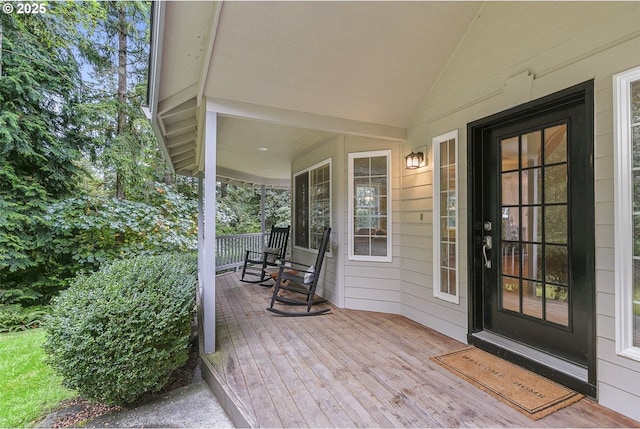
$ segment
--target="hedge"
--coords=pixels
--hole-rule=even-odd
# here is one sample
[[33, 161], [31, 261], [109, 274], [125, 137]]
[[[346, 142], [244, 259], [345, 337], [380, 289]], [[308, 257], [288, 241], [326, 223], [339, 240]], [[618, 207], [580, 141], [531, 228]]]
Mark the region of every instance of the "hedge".
[[92, 275], [78, 277], [69, 288], [53, 301], [50, 317], [45, 327], [47, 336], [44, 347], [49, 355], [49, 364], [64, 377], [64, 384], [87, 398], [109, 404], [125, 405], [135, 402], [147, 393], [159, 391], [167, 382], [172, 371], [182, 366], [188, 359], [190, 337], [194, 315], [197, 260], [195, 255], [166, 254], [157, 256], [142, 256], [115, 262]]

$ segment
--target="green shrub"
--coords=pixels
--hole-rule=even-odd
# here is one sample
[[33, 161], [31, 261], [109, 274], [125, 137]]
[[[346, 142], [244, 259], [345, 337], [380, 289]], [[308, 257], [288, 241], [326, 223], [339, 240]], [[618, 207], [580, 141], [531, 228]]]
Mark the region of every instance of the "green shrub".
[[110, 404], [130, 404], [141, 398], [144, 394], [159, 391], [167, 382], [172, 371], [186, 364], [195, 307], [195, 292], [197, 264], [195, 255], [166, 254], [157, 256], [142, 256], [115, 262], [92, 275], [78, 277], [69, 288], [52, 302], [52, 314], [46, 325], [47, 339], [44, 346], [49, 355], [49, 364], [63, 376], [65, 385], [90, 399]]
[[12, 305], [6, 305], [0, 304], [0, 333], [14, 332], [26, 330], [40, 327], [49, 313], [47, 307], [41, 306], [28, 307], [24, 308], [21, 306], [16, 304]]

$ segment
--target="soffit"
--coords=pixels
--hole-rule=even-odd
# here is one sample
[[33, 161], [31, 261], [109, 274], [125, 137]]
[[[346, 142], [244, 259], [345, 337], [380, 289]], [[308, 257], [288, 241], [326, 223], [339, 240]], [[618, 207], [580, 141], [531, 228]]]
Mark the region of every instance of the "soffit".
[[205, 89], [207, 96], [349, 119], [406, 128], [443, 69], [482, 4], [478, 2], [225, 2], [222, 7], [212, 60]]
[[[262, 112], [272, 109], [273, 114], [257, 117], [234, 110], [232, 114], [222, 114], [218, 121], [218, 167], [227, 171], [256, 175], [275, 180], [290, 179], [290, 160], [314, 145], [340, 133], [340, 129], [322, 126], [336, 120], [355, 124], [354, 128], [388, 127], [395, 138], [409, 125], [420, 105], [435, 83], [481, 6], [480, 2], [223, 2], [176, 2], [164, 2], [165, 12], [157, 115], [162, 133], [166, 136], [170, 126], [174, 127], [174, 145], [180, 153], [171, 157], [172, 165], [183, 174], [194, 174], [203, 167], [199, 162], [201, 126], [198, 121], [205, 103], [201, 97], [256, 107]], [[297, 112], [305, 114], [305, 120], [296, 126]], [[256, 147], [270, 147], [269, 153], [257, 153]], [[288, 120], [279, 120], [283, 112], [288, 115]], [[308, 120], [313, 115], [324, 120]]]

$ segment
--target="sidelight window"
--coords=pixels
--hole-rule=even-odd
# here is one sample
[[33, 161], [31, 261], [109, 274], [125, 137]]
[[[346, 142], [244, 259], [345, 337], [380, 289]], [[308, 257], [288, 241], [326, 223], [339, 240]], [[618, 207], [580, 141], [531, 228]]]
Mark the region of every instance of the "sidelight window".
[[635, 359], [640, 360], [640, 67], [614, 76], [615, 188], [615, 227], [616, 259], [615, 263], [616, 305], [616, 347], [618, 353]]
[[457, 166], [458, 130], [433, 138], [434, 164], [434, 220], [435, 224], [433, 241], [434, 257], [434, 287], [433, 292], [435, 297], [459, 304], [459, 287], [457, 267], [458, 263], [458, 181]]

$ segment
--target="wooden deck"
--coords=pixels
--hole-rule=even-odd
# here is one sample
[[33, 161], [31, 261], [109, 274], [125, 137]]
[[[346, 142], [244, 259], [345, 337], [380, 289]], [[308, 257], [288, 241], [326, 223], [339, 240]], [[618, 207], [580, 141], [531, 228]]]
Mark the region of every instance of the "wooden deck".
[[237, 426], [268, 427], [640, 427], [638, 423], [586, 399], [538, 421], [533, 421], [430, 361], [431, 356], [459, 349], [465, 345], [401, 316], [370, 312], [336, 309], [325, 315], [300, 318], [285, 318], [265, 311], [270, 299], [269, 289], [239, 281], [237, 272], [217, 277], [217, 331], [218, 351], [204, 359], [203, 374]]

